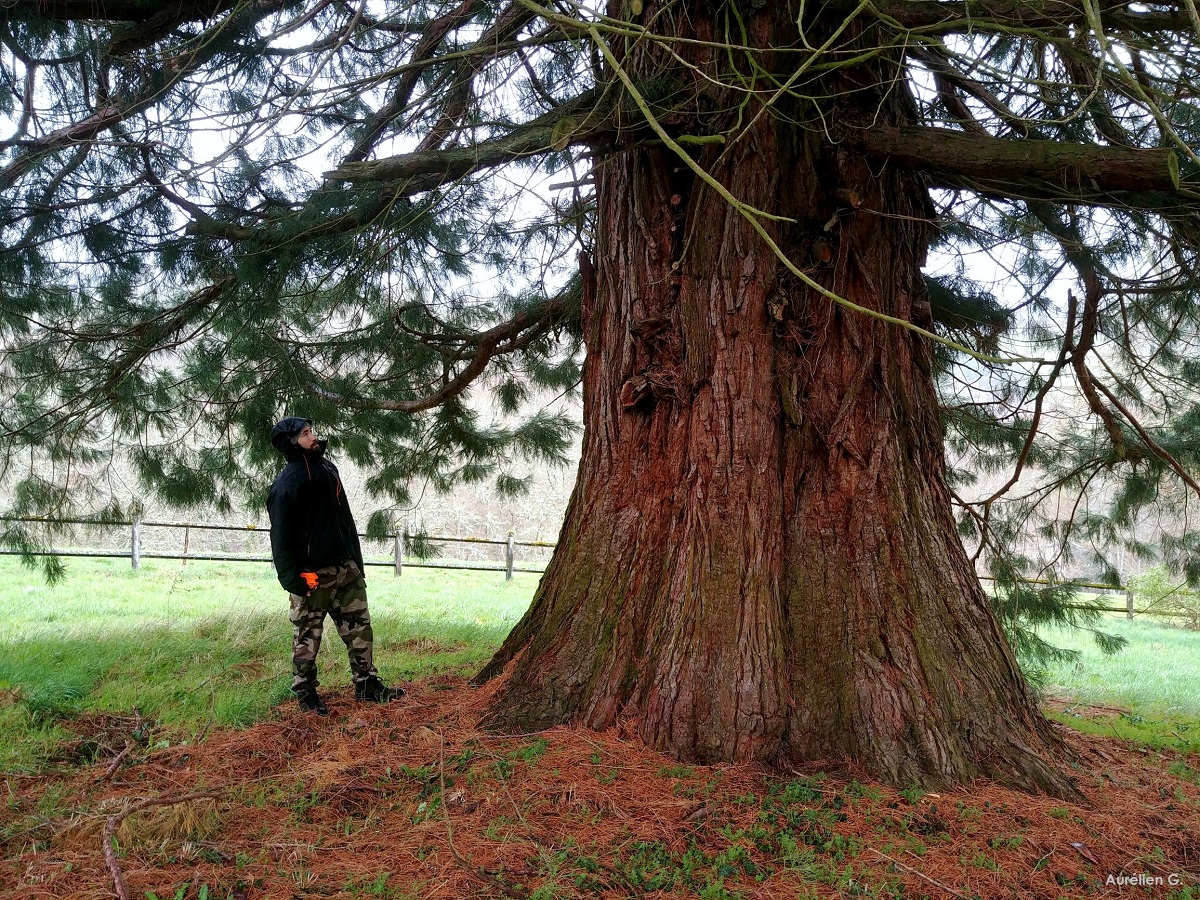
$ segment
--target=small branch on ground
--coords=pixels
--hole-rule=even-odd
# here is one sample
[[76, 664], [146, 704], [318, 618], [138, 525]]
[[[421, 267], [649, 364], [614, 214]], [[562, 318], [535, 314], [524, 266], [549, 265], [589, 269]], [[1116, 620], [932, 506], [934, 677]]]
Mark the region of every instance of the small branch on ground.
[[208, 710], [207, 721], [198, 735], [194, 738], [193, 743], [200, 743], [205, 739], [214, 723], [215, 711], [215, 674], [212, 678], [208, 679], [210, 690], [210, 698], [208, 706]]
[[135, 743], [131, 741], [127, 741], [125, 748], [114, 758], [106, 770], [95, 780], [98, 782], [106, 781], [116, 773], [125, 759], [134, 747]]
[[453, 827], [446, 798], [444, 762], [445, 735], [439, 732], [439, 765], [438, 772], [440, 801], [447, 827], [448, 846], [456, 862], [473, 878], [482, 883], [496, 888], [506, 896], [518, 900], [523, 900], [528, 897], [528, 892], [507, 885], [497, 874], [488, 872], [475, 866], [463, 857], [457, 849], [454, 840]]
[[915, 869], [872, 847], [871, 851], [901, 869], [917, 876], [928, 883], [962, 900], [971, 900], [968, 896], [955, 890]]
[[131, 900], [113, 848], [113, 839], [117, 829], [125, 818], [134, 813], [156, 806], [170, 806], [202, 799], [218, 799], [222, 794], [208, 791], [175, 796], [163, 796], [145, 799], [127, 806], [118, 813], [108, 818], [103, 832], [102, 851], [113, 882], [115, 893], [120, 900]]

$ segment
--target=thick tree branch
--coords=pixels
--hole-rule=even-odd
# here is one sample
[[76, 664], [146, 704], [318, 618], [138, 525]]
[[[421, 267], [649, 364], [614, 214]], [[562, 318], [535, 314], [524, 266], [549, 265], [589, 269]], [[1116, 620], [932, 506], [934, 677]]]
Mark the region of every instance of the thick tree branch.
[[[1127, 453], [1124, 437], [1119, 424], [1112, 412], [1103, 402], [1097, 390], [1098, 382], [1087, 366], [1087, 355], [1093, 350], [1100, 319], [1100, 303], [1103, 292], [1100, 274], [1074, 223], [1065, 225], [1048, 203], [1029, 203], [1029, 210], [1058, 241], [1066, 257], [1081, 279], [1085, 290], [1080, 318], [1080, 335], [1072, 348], [1071, 363], [1081, 390], [1089, 406], [1101, 420], [1112, 444], [1114, 454], [1118, 460], [1123, 460]], [[1065, 336], [1068, 342], [1072, 342], [1072, 334]], [[1073, 296], [1069, 302], [1074, 303]]]
[[108, 53], [112, 56], [122, 56], [150, 46], [166, 37], [180, 25], [188, 20], [179, 17], [177, 10], [167, 6], [146, 20], [114, 31], [113, 37], [109, 44]]
[[1097, 381], [1096, 386], [1116, 409], [1120, 411], [1149, 449], [1180, 477], [1196, 494], [1200, 495], [1200, 485], [1172, 454], [1159, 443], [1153, 437], [1133, 414], [1131, 410], [1111, 391], [1103, 384]]
[[[530, 11], [518, 3], [510, 3], [478, 40], [476, 46], [482, 48], [494, 48], [488, 55], [473, 56], [459, 62], [453, 82], [446, 92], [446, 98], [442, 104], [442, 112], [437, 125], [428, 132], [418, 147], [419, 151], [436, 149], [446, 142], [459, 127], [470, 106], [470, 101], [475, 89], [474, 80], [487, 63], [495, 63], [507, 54], [500, 51], [501, 46], [510, 42], [534, 17]], [[515, 49], [519, 52], [521, 48], [518, 44]]]
[[35, 140], [17, 142], [25, 150], [0, 171], [0, 191], [7, 190], [46, 153], [69, 146], [85, 144], [102, 132], [110, 129], [125, 119], [130, 112], [109, 104], [82, 121], [57, 130]]
[[1067, 320], [1064, 329], [1064, 336], [1059, 355], [1044, 383], [1036, 393], [1033, 413], [1027, 433], [1009, 479], [982, 502], [984, 507], [983, 521], [990, 522], [991, 505], [1017, 484], [1021, 477], [1038, 434], [1046, 398], [1075, 349], [1074, 333], [1077, 319], [1078, 305], [1073, 293], [1068, 292]]
[[23, 151], [0, 170], [0, 191], [7, 190], [46, 154], [90, 141], [152, 105], [176, 85], [219, 52], [220, 41], [214, 40], [217, 31], [236, 32], [253, 28], [256, 23], [284, 4], [278, 0], [261, 0], [245, 12], [239, 12], [229, 19], [215, 24], [193, 44], [194, 48], [176, 57], [167, 77], [148, 77], [121, 103], [109, 102], [84, 119], [35, 140], [18, 142]]
[[1028, 135], [1029, 125], [988, 89], [957, 70], [943, 47], [915, 45], [907, 50], [910, 56], [920, 61], [933, 72], [937, 81], [939, 92], [951, 113], [962, 121], [963, 126], [970, 130], [983, 131], [983, 126], [979, 124], [956, 92], [960, 91], [973, 97], [985, 105], [1013, 131], [1024, 138]]
[[[1084, 0], [1044, 0], [1035, 4], [1024, 0], [964, 0], [960, 3], [943, 0], [883, 0], [875, 4], [875, 10], [880, 17], [897, 23], [906, 28], [928, 31], [1002, 31], [1014, 29], [1049, 29], [1072, 25], [1086, 25], [1088, 21]], [[1184, 9], [1135, 11], [1119, 0], [1098, 0], [1099, 14], [1104, 27], [1117, 31], [1131, 31], [1140, 32], [1190, 30], [1192, 22]], [[851, 8], [855, 5], [851, 0], [845, 0], [839, 5]]]
[[370, 409], [417, 413], [432, 409], [460, 395], [483, 373], [493, 358], [524, 349], [562, 321], [568, 305], [565, 297], [559, 296], [534, 308], [520, 312], [511, 319], [488, 330], [471, 336], [462, 343], [475, 347], [469, 362], [452, 377], [448, 377], [441, 385], [424, 396], [411, 400], [395, 400], [346, 397], [315, 385], [313, 389], [322, 396], [354, 409]]
[[[535, 127], [523, 130], [496, 140], [472, 146], [437, 150], [416, 151], [372, 162], [348, 163], [325, 174], [331, 180], [357, 183], [403, 181], [423, 176], [439, 176], [436, 183], [461, 178], [476, 170], [490, 168], [550, 150], [552, 141], [552, 129], [548, 127]], [[430, 182], [425, 179], [415, 183], [426, 191]]]
[[144, 23], [165, 13], [180, 21], [204, 21], [237, 5], [240, 0], [0, 0], [0, 13], [4, 18], [18, 21], [51, 19], [69, 21], [100, 21]]
[[154, 171], [150, 153], [150, 147], [143, 145], [141, 149], [146, 179], [160, 196], [192, 215], [193, 221], [191, 229], [194, 233], [219, 234], [231, 240], [244, 240], [252, 237], [253, 233], [250, 229], [231, 223], [218, 221], [198, 205], [174, 192], [164, 184]]
[[436, 176], [441, 180], [455, 180], [477, 170], [496, 166], [555, 148], [560, 149], [571, 143], [583, 143], [612, 128], [606, 117], [592, 114], [595, 94], [589, 93], [544, 115], [504, 137], [471, 146], [408, 153], [373, 161], [344, 163], [324, 176], [330, 180], [350, 182], [394, 182], [426, 176]]
[[1062, 54], [1063, 64], [1074, 82], [1080, 88], [1081, 100], [1088, 109], [1097, 130], [1112, 145], [1132, 148], [1137, 144], [1118, 121], [1113, 112], [1107, 96], [1097, 89], [1097, 77], [1090, 59], [1086, 62], [1080, 57], [1067, 53]]
[[36, 85], [38, 65], [32, 62], [25, 62], [26, 70], [24, 76], [23, 92], [21, 96], [22, 106], [22, 113], [12, 137], [2, 144], [11, 144], [23, 138], [27, 134], [29, 125], [32, 119], [34, 111], [34, 97], [36, 90]]
[[[425, 66], [413, 66], [400, 77], [389, 100], [374, 116], [343, 160], [343, 164], [355, 163], [364, 159], [392, 122], [406, 110], [421, 76], [425, 70]], [[464, 0], [454, 10], [431, 21], [409, 59], [414, 63], [433, 63], [432, 55], [452, 30], [462, 25], [472, 17], [476, 9], [476, 0]]]
[[938, 128], [904, 127], [878, 127], [859, 133], [854, 139], [871, 154], [888, 159], [898, 165], [927, 172], [935, 186], [976, 189], [1003, 195], [1094, 202], [1098, 195], [1152, 193], [1173, 193], [1179, 189], [1179, 161], [1174, 151], [1163, 147], [1139, 150], [1101, 146], [1088, 146], [1040, 140], [1006, 140], [985, 135]]

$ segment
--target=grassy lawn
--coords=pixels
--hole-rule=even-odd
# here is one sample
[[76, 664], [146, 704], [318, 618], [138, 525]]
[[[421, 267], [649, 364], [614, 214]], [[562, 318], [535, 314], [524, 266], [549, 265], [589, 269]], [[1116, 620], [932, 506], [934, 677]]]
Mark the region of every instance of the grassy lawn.
[[[1050, 665], [1045, 684], [1046, 695], [1070, 701], [1065, 710], [1050, 709], [1052, 717], [1086, 732], [1143, 741], [1153, 745], [1183, 750], [1200, 750], [1200, 634], [1144, 617], [1129, 620], [1117, 613], [1105, 619], [1101, 630], [1126, 638], [1129, 645], [1121, 652], [1109, 657], [1101, 653], [1088, 633], [1063, 629], [1049, 629], [1041, 633], [1051, 644], [1080, 652], [1077, 660]], [[1094, 707], [1113, 707], [1105, 711]]]
[[[124, 560], [69, 560], [66, 580], [52, 587], [11, 557], [0, 561], [0, 731], [8, 736], [0, 746], [0, 771], [36, 769], [69, 734], [70, 718], [84, 712], [128, 714], [134, 708], [155, 724], [154, 739], [173, 742], [195, 736], [209, 725], [249, 725], [290, 695], [290, 632], [286, 598], [269, 564], [145, 560], [137, 572]], [[468, 671], [480, 665], [522, 614], [530, 601], [538, 576], [518, 573], [507, 583], [502, 573], [409, 569], [397, 580], [388, 568], [369, 567], [368, 588], [376, 640], [376, 664], [385, 679], [395, 682], [449, 670]], [[345, 685], [349, 680], [345, 650], [334, 630], [327, 628], [319, 662], [323, 686]]]
[[1101, 630], [1126, 638], [1129, 644], [1121, 653], [1111, 656], [1102, 655], [1087, 633], [1056, 629], [1043, 632], [1043, 636], [1056, 646], [1078, 651], [1080, 655], [1076, 661], [1051, 665], [1047, 685], [1048, 693], [1086, 703], [1126, 707], [1146, 716], [1192, 718], [1200, 721], [1200, 632], [1190, 631], [1145, 618], [1128, 619], [1115, 615], [1106, 618]]
[[[456, 676], [475, 671], [526, 609], [539, 576], [409, 569], [400, 580], [384, 567], [368, 572], [379, 668], [389, 683], [450, 671], [445, 683], [417, 683], [408, 702], [385, 708], [357, 706], [316, 722], [290, 710], [266, 715], [290, 697], [290, 634], [285, 598], [268, 564], [148, 561], [135, 573], [126, 560], [71, 560], [65, 582], [52, 587], [11, 559], [0, 559], [0, 771], [7, 792], [0, 820], [0, 882], [39, 897], [112, 896], [104, 847], [112, 847], [134, 897], [193, 900], [267, 896], [458, 897], [478, 895], [485, 870], [511, 896], [547, 898], [644, 894], [713, 897], [856, 895], [881, 897], [932, 896], [924, 869], [934, 871], [942, 895], [1059, 897], [1106, 894], [1106, 872], [1190, 872], [1170, 900], [1200, 900], [1191, 865], [1200, 775], [1195, 759], [1108, 743], [1105, 765], [1076, 772], [1094, 802], [1083, 804], [978, 784], [933, 794], [820, 773], [773, 775], [757, 767], [684, 765], [615, 734], [556, 728], [542, 735], [484, 736], [476, 728], [481, 701]], [[1049, 713], [1077, 729], [1177, 750], [1200, 751], [1200, 634], [1114, 616], [1107, 629], [1130, 639], [1125, 654], [1104, 658], [1086, 635], [1054, 632], [1047, 637], [1082, 654], [1048, 673]], [[200, 788], [218, 796], [157, 805], [123, 819], [108, 843], [101, 822], [135, 798], [161, 799]], [[326, 688], [348, 683], [344, 647], [328, 632], [319, 663]], [[128, 740], [140, 742], [120, 775], [82, 776], [76, 767], [93, 761], [117, 769]], [[154, 755], [147, 749], [182, 744], [187, 748]]]
[[[151, 723], [153, 742], [189, 740], [211, 726], [244, 726], [259, 720], [274, 705], [290, 699], [290, 626], [286, 618], [286, 599], [269, 564], [145, 560], [137, 572], [124, 559], [70, 559], [65, 582], [52, 587], [12, 558], [0, 558], [0, 731], [0, 771], [38, 769], [70, 737], [73, 719], [81, 714], [129, 714], [135, 709]], [[1200, 749], [1200, 634], [1142, 619], [1111, 616], [1104, 628], [1130, 640], [1125, 652], [1106, 658], [1086, 634], [1052, 630], [1045, 635], [1055, 644], [1080, 651], [1079, 659], [1050, 668], [1045, 693], [1068, 702], [1051, 707], [1050, 714], [1076, 728], [1182, 749]], [[376, 636], [376, 660], [384, 679], [395, 682], [447, 671], [467, 673], [480, 666], [525, 610], [539, 576], [519, 573], [508, 583], [500, 573], [412, 569], [396, 580], [388, 567], [370, 567], [368, 584]], [[345, 685], [349, 678], [344, 649], [332, 630], [327, 631], [319, 663], [325, 687]], [[1093, 705], [1120, 708], [1097, 717]]]

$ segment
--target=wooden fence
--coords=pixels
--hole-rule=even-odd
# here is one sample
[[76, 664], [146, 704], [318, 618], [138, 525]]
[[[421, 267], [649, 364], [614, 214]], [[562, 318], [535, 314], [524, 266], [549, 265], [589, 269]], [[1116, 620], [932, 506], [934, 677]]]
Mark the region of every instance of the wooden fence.
[[[33, 556], [129, 558], [134, 569], [139, 568], [141, 559], [157, 559], [180, 560], [184, 566], [188, 561], [271, 562], [271, 557], [236, 554], [194, 553], [189, 550], [192, 531], [211, 531], [269, 533], [269, 529], [255, 525], [211, 524], [143, 520], [139, 517], [129, 521], [102, 521], [91, 519], [54, 519], [38, 517], [0, 517], [0, 521], [105, 528], [129, 528], [130, 548], [128, 552], [108, 550], [53, 549], [34, 551]], [[392, 559], [385, 561], [363, 559], [366, 566], [387, 566], [392, 568], [395, 577], [401, 577], [404, 567], [454, 570], [504, 572], [506, 580], [511, 580], [515, 571], [542, 574], [544, 569], [515, 566], [516, 547], [552, 549], [557, 545], [551, 542], [516, 540], [513, 532], [509, 531], [504, 541], [476, 537], [422, 536], [422, 540], [433, 544], [452, 543], [504, 547], [504, 566], [435, 563], [405, 560], [404, 545], [407, 535], [402, 532], [389, 534], [386, 539], [392, 543]], [[182, 550], [178, 553], [143, 550], [143, 531], [147, 528], [181, 529], [183, 533]], [[21, 555], [21, 550], [0, 550], [0, 555]], [[359, 532], [359, 538], [368, 538], [367, 534]]]
[[[54, 519], [39, 517], [0, 517], [0, 521], [131, 529], [129, 553], [98, 550], [56, 550], [34, 551], [34, 556], [129, 558], [134, 569], [139, 568], [141, 559], [164, 559], [186, 561], [271, 562], [270, 556], [192, 553], [188, 551], [192, 530], [269, 533], [268, 529], [256, 525], [206, 524], [142, 520], [138, 518], [128, 521], [105, 521], [82, 519]], [[500, 546], [504, 548], [505, 560], [503, 566], [466, 565], [444, 565], [433, 562], [411, 562], [404, 559], [405, 532], [389, 534], [386, 539], [392, 542], [392, 559], [387, 561], [363, 560], [366, 566], [391, 566], [395, 577], [401, 577], [404, 567], [452, 570], [504, 572], [506, 580], [512, 580], [514, 572], [542, 574], [544, 569], [515, 567], [515, 548], [520, 547], [552, 549], [557, 545], [553, 542], [515, 540], [513, 531], [509, 531], [504, 541], [475, 537], [427, 536], [421, 538], [433, 544], [451, 543]], [[1135, 609], [1133, 592], [1126, 587], [1086, 582], [1075, 582], [1075, 586], [1082, 589], [1124, 594], [1123, 606], [1102, 606], [1101, 611], [1124, 613], [1130, 620], [1136, 615], [1182, 617], [1187, 614], [1150, 608]], [[181, 553], [147, 552], [142, 551], [142, 528], [183, 529], [183, 544]], [[1031, 579], [1025, 583], [1049, 585], [1047, 580]], [[20, 555], [21, 551], [0, 550], [0, 555]], [[981, 575], [983, 581], [994, 580]], [[367, 538], [367, 534], [359, 533], [360, 538]], [[1074, 608], [1085, 608], [1077, 603]]]

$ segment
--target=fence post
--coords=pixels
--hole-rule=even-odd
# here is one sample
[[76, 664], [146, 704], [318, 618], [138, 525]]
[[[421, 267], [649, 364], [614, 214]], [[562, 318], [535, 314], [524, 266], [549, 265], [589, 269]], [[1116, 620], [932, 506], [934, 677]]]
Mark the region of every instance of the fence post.
[[1134, 596], [1131, 590], [1126, 589], [1125, 593], [1126, 603], [1126, 609], [1127, 619], [1133, 620], [1134, 616]]
[[505, 553], [505, 558], [506, 564], [505, 573], [506, 581], [511, 581], [513, 577], [514, 557], [514, 534], [513, 530], [509, 530], [507, 534], [507, 539]]
[[394, 537], [394, 577], [401, 578], [403, 565], [403, 533], [397, 532]]
[[181, 563], [182, 567], [186, 567], [187, 559], [187, 555], [189, 551], [190, 533], [190, 526], [185, 524], [184, 531], [183, 554], [184, 558]]
[[141, 516], [134, 516], [132, 523], [131, 544], [131, 563], [134, 570], [138, 569], [140, 564]]

